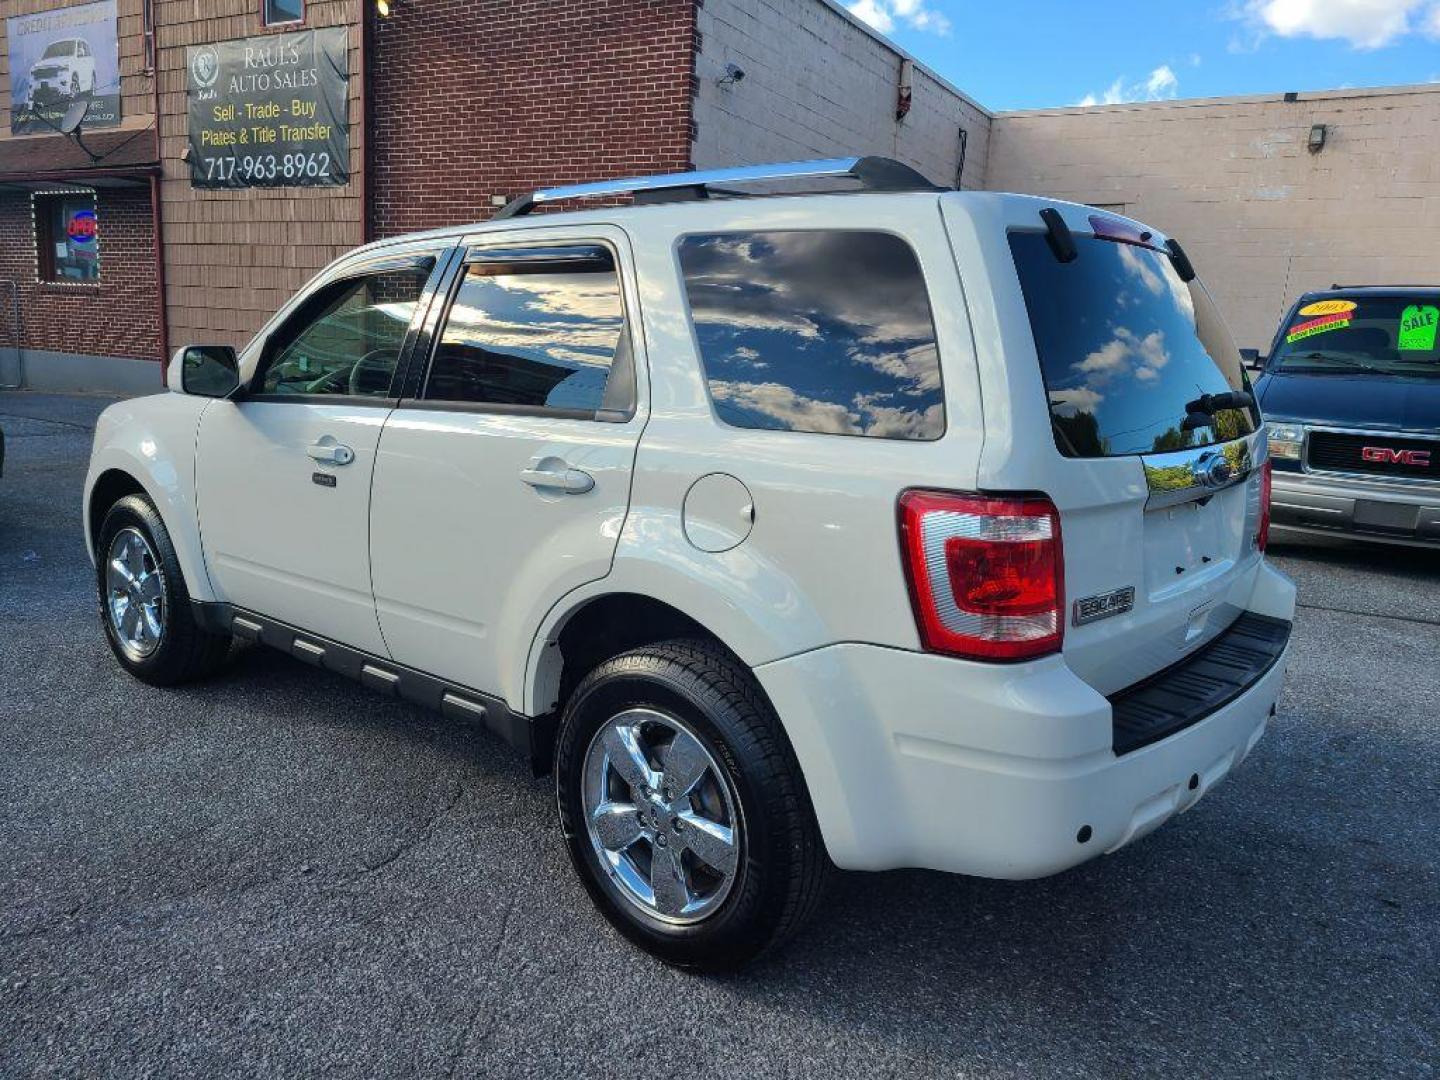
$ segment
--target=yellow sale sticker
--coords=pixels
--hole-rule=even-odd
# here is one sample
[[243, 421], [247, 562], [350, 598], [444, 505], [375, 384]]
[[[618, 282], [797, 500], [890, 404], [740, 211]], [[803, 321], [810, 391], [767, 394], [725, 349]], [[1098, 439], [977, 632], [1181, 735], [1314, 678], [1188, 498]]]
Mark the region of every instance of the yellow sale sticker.
[[1299, 309], [1297, 316], [1319, 316], [1350, 312], [1354, 311], [1358, 306], [1357, 302], [1346, 300], [1324, 300], [1309, 304]]

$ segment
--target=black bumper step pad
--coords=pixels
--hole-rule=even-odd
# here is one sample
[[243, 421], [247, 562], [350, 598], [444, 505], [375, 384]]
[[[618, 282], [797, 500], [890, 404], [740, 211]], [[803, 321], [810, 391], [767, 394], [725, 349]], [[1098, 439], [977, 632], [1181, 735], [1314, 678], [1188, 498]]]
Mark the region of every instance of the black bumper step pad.
[[1293, 629], [1291, 622], [1247, 611], [1213, 641], [1179, 663], [1142, 682], [1110, 696], [1113, 713], [1113, 751], [1119, 756], [1160, 740], [1201, 721], [1242, 695], [1268, 672], [1281, 657]]

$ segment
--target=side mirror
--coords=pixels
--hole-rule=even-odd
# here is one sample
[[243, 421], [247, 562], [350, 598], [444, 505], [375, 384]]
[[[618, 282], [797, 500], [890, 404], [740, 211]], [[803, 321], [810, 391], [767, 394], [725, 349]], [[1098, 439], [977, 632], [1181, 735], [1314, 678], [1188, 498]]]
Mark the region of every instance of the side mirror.
[[[172, 363], [170, 386], [188, 395], [217, 398], [227, 397], [239, 387], [239, 366], [237, 353], [233, 347], [226, 345], [213, 345], [197, 346], [191, 345], [178, 350]], [[175, 378], [177, 367], [179, 379]]]
[[1251, 371], [1263, 371], [1265, 365], [1266, 357], [1260, 355], [1258, 349], [1250, 348], [1239, 349], [1243, 367]]

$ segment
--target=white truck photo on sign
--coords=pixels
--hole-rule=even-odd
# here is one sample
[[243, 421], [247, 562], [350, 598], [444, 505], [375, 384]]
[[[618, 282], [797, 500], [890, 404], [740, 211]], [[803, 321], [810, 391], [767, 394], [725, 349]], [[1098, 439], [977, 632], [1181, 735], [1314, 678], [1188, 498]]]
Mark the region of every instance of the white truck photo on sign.
[[77, 101], [89, 102], [83, 124], [89, 128], [119, 125], [121, 113], [116, 6], [115, 0], [103, 1], [6, 19], [10, 86], [11, 134], [31, 134], [57, 130], [68, 108]]

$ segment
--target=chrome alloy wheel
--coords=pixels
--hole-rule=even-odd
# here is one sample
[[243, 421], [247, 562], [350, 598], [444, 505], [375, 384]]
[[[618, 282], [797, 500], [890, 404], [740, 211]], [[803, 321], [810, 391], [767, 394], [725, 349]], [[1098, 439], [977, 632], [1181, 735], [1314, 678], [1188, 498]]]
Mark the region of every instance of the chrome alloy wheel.
[[585, 754], [582, 798], [589, 838], [610, 889], [649, 918], [670, 925], [693, 924], [713, 913], [723, 903], [735, 882], [742, 852], [743, 823], [730, 779], [689, 726], [669, 714], [637, 707], [612, 717], [599, 728]]
[[105, 604], [108, 617], [117, 641], [128, 656], [137, 660], [149, 656], [159, 646], [165, 627], [164, 577], [153, 549], [140, 531], [132, 526], [127, 526], [116, 533], [110, 544], [105, 569], [106, 593]]

